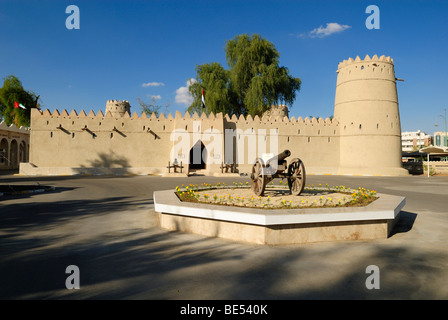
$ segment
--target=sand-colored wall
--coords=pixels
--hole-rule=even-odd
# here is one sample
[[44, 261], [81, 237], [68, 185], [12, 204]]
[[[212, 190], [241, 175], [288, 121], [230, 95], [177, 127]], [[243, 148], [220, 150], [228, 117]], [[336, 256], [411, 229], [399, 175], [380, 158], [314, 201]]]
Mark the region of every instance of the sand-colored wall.
[[[131, 118], [128, 113], [121, 117], [113, 116], [109, 113], [104, 114], [100, 111], [96, 116], [92, 111], [87, 114], [83, 111], [78, 115], [74, 110], [70, 114], [66, 111], [33, 110], [32, 117], [31, 150], [30, 162], [38, 167], [59, 167], [82, 168], [98, 167], [113, 168], [126, 168], [139, 167], [152, 168], [154, 173], [165, 172], [168, 161], [173, 162], [175, 157], [179, 163], [188, 164], [190, 157], [190, 148], [200, 140], [205, 146], [209, 160], [205, 169], [210, 172], [219, 172], [222, 162], [226, 162], [225, 154], [226, 148], [234, 150], [232, 160], [237, 162], [238, 172], [248, 172], [259, 153], [263, 151], [268, 152], [290, 150], [292, 154], [288, 160], [300, 157], [311, 170], [314, 166], [319, 170], [334, 170], [337, 166], [339, 154], [339, 141], [338, 124], [327, 119], [305, 119], [266, 117], [230, 118], [221, 114], [215, 115], [182, 115], [177, 111], [175, 117], [160, 115], [147, 117], [144, 113], [140, 116], [135, 113]], [[237, 152], [241, 144], [244, 151], [244, 159], [238, 162]], [[229, 132], [235, 136], [234, 141], [225, 139]], [[256, 144], [255, 153], [249, 151], [254, 140]], [[186, 147], [182, 148], [181, 139], [187, 139]], [[271, 140], [278, 143], [277, 148], [272, 148]]]
[[[235, 138], [236, 143], [244, 143], [244, 146], [248, 146], [244, 152], [244, 163], [240, 166], [245, 172], [249, 172], [252, 165], [257, 157], [259, 157], [263, 151], [270, 153], [282, 152], [287, 149], [291, 151], [291, 155], [286, 161], [290, 161], [295, 158], [299, 158], [304, 162], [307, 172], [314, 173], [336, 173], [339, 162], [339, 126], [337, 122], [329, 119], [315, 118], [295, 119], [295, 117], [290, 118], [270, 117], [265, 116], [261, 118], [248, 116], [247, 118], [241, 117], [237, 119], [235, 116], [231, 118], [225, 116], [225, 128], [237, 128], [242, 134]], [[249, 151], [249, 147], [255, 142], [257, 146], [255, 153]], [[265, 142], [263, 133], [267, 133]], [[261, 147], [259, 144], [261, 140]], [[276, 147], [275, 142], [278, 143]]]

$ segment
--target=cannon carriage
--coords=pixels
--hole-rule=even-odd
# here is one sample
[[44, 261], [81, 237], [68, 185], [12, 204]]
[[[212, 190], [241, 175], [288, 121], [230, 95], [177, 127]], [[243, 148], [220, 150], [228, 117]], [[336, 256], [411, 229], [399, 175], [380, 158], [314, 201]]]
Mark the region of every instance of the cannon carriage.
[[252, 189], [257, 196], [263, 196], [267, 184], [276, 178], [287, 179], [289, 189], [293, 195], [299, 195], [304, 189], [306, 177], [304, 163], [298, 158], [294, 158], [288, 166], [286, 159], [292, 154], [289, 150], [285, 150], [277, 156], [272, 156], [266, 159], [266, 157], [257, 158], [252, 168], [250, 176]]

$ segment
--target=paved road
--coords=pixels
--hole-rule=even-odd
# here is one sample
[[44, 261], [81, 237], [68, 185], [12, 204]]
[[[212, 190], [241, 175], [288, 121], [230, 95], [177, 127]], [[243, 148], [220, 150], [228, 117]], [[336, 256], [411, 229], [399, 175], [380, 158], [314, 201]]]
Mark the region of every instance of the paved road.
[[[237, 243], [226, 240], [167, 231], [157, 228], [152, 196], [153, 191], [172, 188], [183, 183], [247, 182], [247, 178], [221, 178], [200, 176], [187, 178], [165, 178], [154, 176], [99, 177], [43, 177], [37, 178], [9, 175], [0, 175], [0, 184], [39, 184], [56, 186], [56, 190], [48, 193], [0, 198], [0, 299], [448, 299], [448, 177], [370, 177], [308, 176], [308, 183], [364, 187], [384, 193], [404, 196], [408, 199], [401, 218], [390, 239], [375, 241], [361, 241], [282, 246], [278, 247]], [[80, 268], [80, 290], [68, 290], [65, 286], [67, 275], [65, 270], [71, 264]], [[377, 265], [380, 271], [380, 289], [368, 290], [365, 285], [368, 265]]]

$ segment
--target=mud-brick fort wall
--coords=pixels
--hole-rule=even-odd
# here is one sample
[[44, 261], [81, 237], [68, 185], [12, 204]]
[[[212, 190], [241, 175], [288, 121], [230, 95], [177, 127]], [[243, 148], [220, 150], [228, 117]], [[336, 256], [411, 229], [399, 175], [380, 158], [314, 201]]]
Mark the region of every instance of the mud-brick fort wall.
[[[162, 114], [158, 117], [125, 113], [121, 116], [112, 116], [111, 112], [94, 114], [92, 110], [88, 115], [82, 110], [79, 115], [73, 110], [70, 114], [64, 109], [60, 114], [57, 109], [52, 113], [48, 110], [43, 111], [33, 110], [32, 117], [30, 164], [22, 168], [24, 172], [29, 170], [46, 174], [64, 174], [114, 172], [121, 168], [128, 172], [143, 173], [166, 173], [168, 161], [173, 163], [174, 158], [185, 165], [192, 161], [190, 150], [196, 145], [202, 143], [210, 162], [205, 164], [204, 169], [211, 173], [221, 172], [220, 166], [224, 162], [235, 162], [239, 172], [249, 172], [254, 160], [260, 152], [291, 151], [291, 158], [299, 157], [308, 165], [307, 169], [319, 173], [334, 173], [338, 166], [339, 156], [339, 128], [337, 123], [328, 119], [308, 119], [282, 118], [274, 116], [238, 118], [212, 114], [203, 116], [176, 113], [174, 118], [171, 114], [166, 117]], [[179, 142], [180, 137], [188, 140], [186, 148], [174, 148]], [[229, 140], [224, 136], [230, 132], [234, 135]], [[215, 139], [220, 139], [223, 144], [215, 144]], [[231, 155], [231, 159], [226, 158], [226, 152]], [[256, 149], [251, 149], [255, 140]], [[245, 157], [241, 159], [241, 149]], [[173, 132], [179, 132], [178, 137]], [[273, 148], [275, 142], [279, 143]]]
[[[21, 172], [25, 174], [61, 174], [125, 172], [141, 174], [166, 173], [168, 162], [183, 162], [185, 172], [192, 161], [191, 153], [195, 146], [202, 147], [209, 162], [201, 168], [210, 173], [221, 173], [220, 165], [224, 162], [236, 162], [239, 173], [249, 172], [255, 159], [261, 152], [274, 153], [287, 149], [291, 151], [290, 159], [299, 158], [304, 162], [307, 173], [327, 174], [404, 175], [408, 172], [401, 168], [401, 132], [396, 81], [393, 61], [390, 57], [376, 56], [345, 60], [338, 65], [334, 115], [333, 119], [289, 117], [284, 106], [278, 107], [260, 117], [242, 116], [238, 117], [219, 114], [201, 115], [176, 112], [174, 116], [138, 114], [134, 112], [132, 116], [129, 101], [108, 100], [104, 113], [66, 111], [32, 110], [31, 118], [30, 163], [21, 164]], [[181, 138], [187, 147], [178, 148]], [[276, 150], [271, 149], [276, 140]], [[216, 144], [219, 139], [222, 143]]]
[[174, 127], [174, 120], [171, 116], [165, 119], [163, 115], [158, 118], [154, 115], [148, 118], [145, 113], [139, 116], [135, 113], [132, 117], [127, 112], [120, 116], [112, 116], [110, 111], [104, 115], [101, 111], [95, 115], [92, 110], [88, 115], [83, 110], [78, 115], [74, 110], [69, 114], [65, 109], [60, 113], [56, 110], [51, 114], [47, 109], [43, 112], [33, 110], [31, 120], [32, 126], [30, 160], [31, 166], [50, 168], [62, 168], [58, 171], [63, 172], [65, 168], [73, 168], [74, 172], [83, 173], [82, 169], [91, 168], [132, 168], [165, 166], [168, 160], [164, 156], [169, 155], [170, 147], [170, 134]]
[[[238, 129], [233, 145], [234, 149], [238, 149], [239, 145], [249, 146], [252, 143], [257, 143], [257, 150], [256, 154], [249, 154], [250, 147], [244, 148], [244, 159], [249, 159], [239, 166], [244, 172], [249, 172], [256, 156], [261, 154], [264, 150], [260, 150], [264, 145], [267, 153], [279, 153], [287, 149], [291, 151], [291, 155], [287, 160], [295, 158], [299, 158], [304, 162], [307, 172], [323, 174], [324, 173], [335, 174], [339, 165], [339, 126], [337, 122], [329, 119], [315, 118], [309, 119], [308, 117], [303, 120], [300, 116], [298, 119], [278, 116], [266, 116], [260, 118], [256, 115], [253, 119], [250, 115], [246, 118], [241, 116], [237, 119], [234, 115], [231, 119], [226, 115], [224, 125], [226, 129]], [[277, 150], [272, 149], [274, 140], [278, 143]], [[266, 132], [266, 138], [264, 143], [263, 138], [262, 132]], [[256, 138], [251, 139], [251, 132]], [[243, 132], [247, 134], [237, 134]], [[234, 150], [234, 154], [238, 150]]]

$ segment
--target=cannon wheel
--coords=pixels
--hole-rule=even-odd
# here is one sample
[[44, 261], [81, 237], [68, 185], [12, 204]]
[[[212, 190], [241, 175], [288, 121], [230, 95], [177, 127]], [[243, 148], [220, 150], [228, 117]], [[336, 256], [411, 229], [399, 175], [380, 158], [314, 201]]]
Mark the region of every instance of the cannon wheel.
[[293, 195], [300, 195], [304, 188], [305, 184], [306, 177], [304, 164], [303, 163], [300, 159], [297, 158], [292, 160], [292, 161], [288, 167], [288, 185], [290, 190]]
[[253, 166], [252, 165], [251, 180], [251, 187], [254, 192], [257, 196], [263, 196], [265, 190], [266, 184], [267, 181], [263, 171], [263, 162], [261, 159], [257, 159]]

